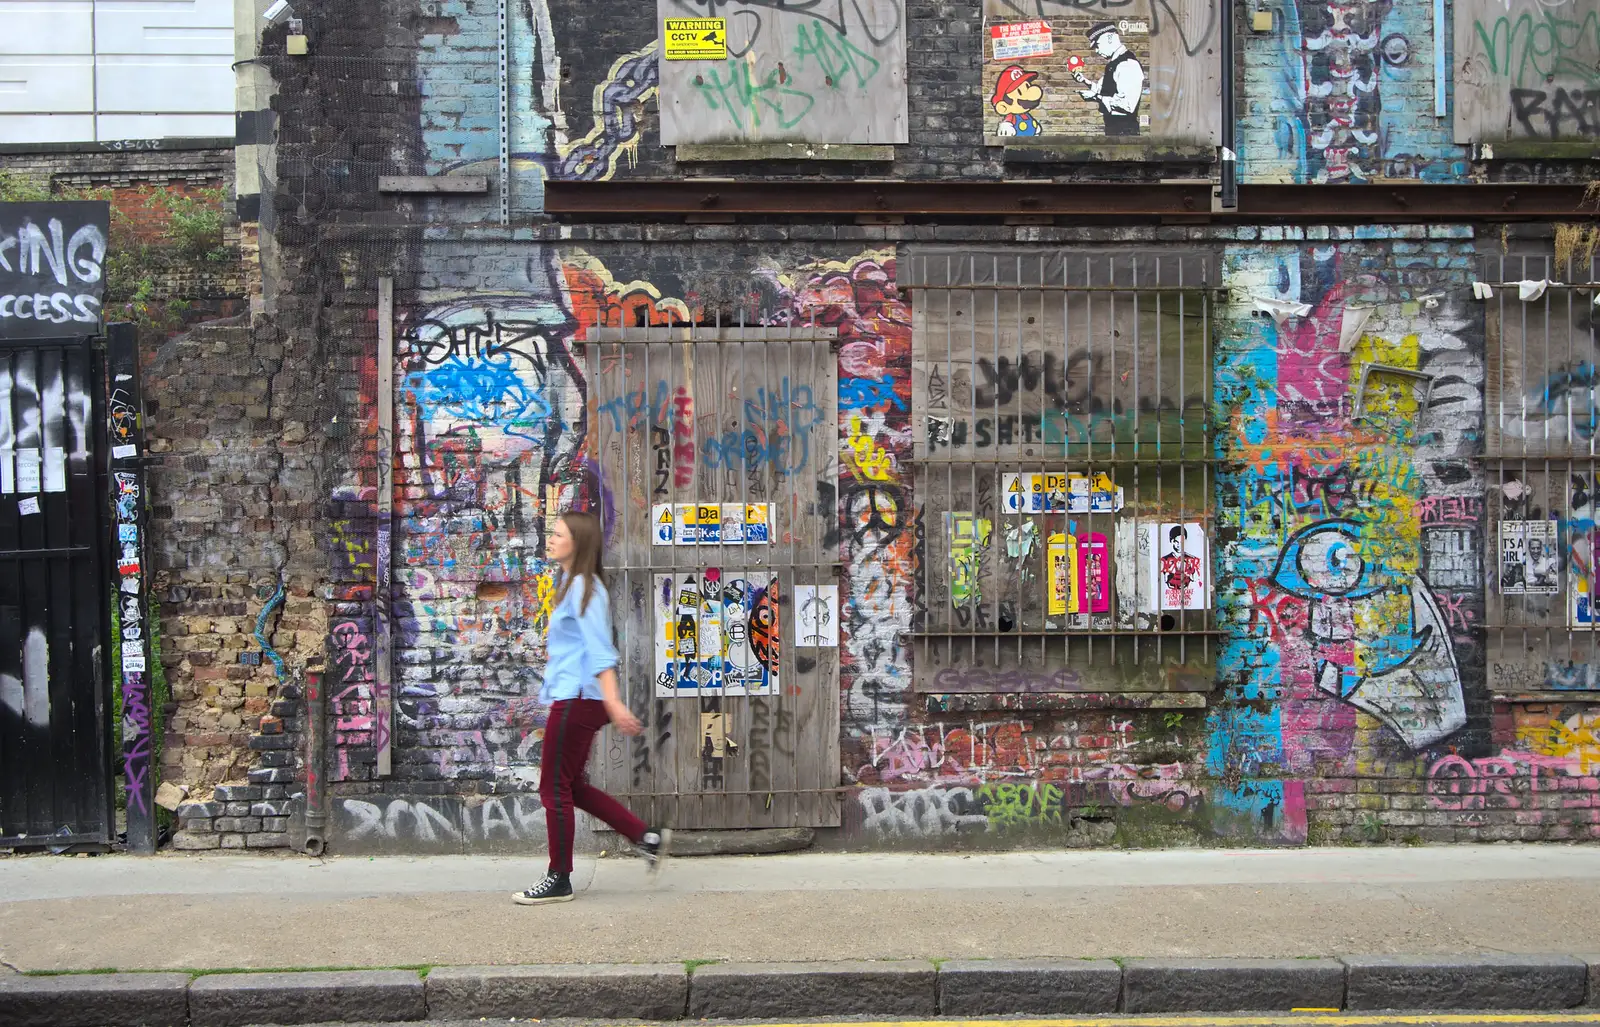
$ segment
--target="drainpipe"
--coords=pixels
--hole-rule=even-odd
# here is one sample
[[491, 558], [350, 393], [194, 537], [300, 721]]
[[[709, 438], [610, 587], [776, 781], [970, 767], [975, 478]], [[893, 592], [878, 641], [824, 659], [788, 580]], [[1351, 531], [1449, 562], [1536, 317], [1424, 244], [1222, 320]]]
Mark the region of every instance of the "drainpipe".
[[1238, 202], [1235, 91], [1235, 5], [1231, 0], [1222, 5], [1220, 45], [1222, 57], [1221, 96], [1221, 126], [1219, 207], [1224, 210], [1236, 210]]
[[307, 672], [304, 705], [306, 752], [306, 774], [304, 794], [305, 854], [320, 857], [326, 849], [327, 827], [326, 789], [325, 783], [326, 763], [325, 756], [326, 740], [325, 707], [322, 671], [318, 669]]

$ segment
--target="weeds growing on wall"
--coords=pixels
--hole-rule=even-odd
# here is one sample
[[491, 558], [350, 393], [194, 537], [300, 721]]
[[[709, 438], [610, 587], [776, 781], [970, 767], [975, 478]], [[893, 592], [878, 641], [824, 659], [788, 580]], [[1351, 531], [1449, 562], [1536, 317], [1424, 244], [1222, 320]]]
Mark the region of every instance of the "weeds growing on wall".
[[[154, 241], [140, 235], [133, 217], [115, 204], [111, 204], [104, 308], [108, 320], [129, 320], [138, 326], [142, 337], [167, 334], [182, 327], [195, 303], [171, 296], [166, 283], [183, 276], [219, 270], [238, 257], [224, 242], [224, 190], [217, 188], [196, 190], [196, 195], [186, 195], [157, 188], [144, 201], [145, 208], [159, 213], [163, 231]], [[114, 198], [112, 189], [55, 186], [41, 179], [0, 171], [0, 202], [37, 202], [53, 200], [100, 200], [111, 202]]]
[[[1594, 254], [1600, 246], [1600, 225], [1576, 223], [1560, 223], [1555, 226], [1554, 250], [1556, 275], [1577, 275], [1573, 280], [1586, 280]], [[1595, 192], [1595, 185], [1591, 185], [1590, 191]]]

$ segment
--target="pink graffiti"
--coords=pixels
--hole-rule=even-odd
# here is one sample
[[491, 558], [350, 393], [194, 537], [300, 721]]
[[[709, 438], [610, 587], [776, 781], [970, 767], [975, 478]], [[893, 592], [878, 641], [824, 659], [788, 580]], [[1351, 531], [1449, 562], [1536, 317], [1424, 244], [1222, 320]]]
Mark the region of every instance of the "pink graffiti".
[[1180, 812], [1201, 797], [1199, 785], [1187, 780], [1184, 764], [1177, 763], [1142, 766], [1124, 763], [1108, 763], [1084, 769], [1082, 780], [1106, 783], [1112, 796], [1121, 806], [1131, 806], [1137, 801], [1154, 802], [1165, 806], [1174, 812]]
[[1471, 606], [1471, 597], [1467, 596], [1439, 593], [1435, 596], [1445, 616], [1446, 626], [1451, 630], [1470, 631], [1475, 613]]
[[1446, 756], [1429, 767], [1427, 788], [1430, 804], [1434, 809], [1472, 811], [1492, 808], [1541, 809], [1547, 806], [1532, 797], [1555, 792], [1561, 795], [1559, 808], [1592, 810], [1588, 821], [1600, 824], [1600, 778], [1585, 774], [1580, 760], [1569, 757], [1553, 757], [1535, 753], [1504, 750], [1500, 755], [1469, 760], [1457, 755]]
[[875, 768], [878, 777], [883, 781], [948, 777], [959, 778], [964, 772], [961, 764], [948, 754], [938, 732], [934, 731], [935, 738], [931, 743], [925, 732], [906, 729], [891, 741], [882, 742], [874, 736], [871, 768], [863, 768], [863, 774], [870, 776], [869, 770]]

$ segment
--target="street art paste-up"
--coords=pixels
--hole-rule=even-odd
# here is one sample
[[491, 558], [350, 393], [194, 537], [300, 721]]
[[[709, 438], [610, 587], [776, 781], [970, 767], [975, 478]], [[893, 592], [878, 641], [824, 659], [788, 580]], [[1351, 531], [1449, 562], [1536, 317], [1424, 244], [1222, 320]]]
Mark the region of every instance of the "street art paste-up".
[[1097, 105], [1104, 121], [1104, 134], [1108, 136], [1138, 136], [1141, 125], [1139, 109], [1147, 85], [1144, 66], [1125, 44], [1117, 23], [1101, 22], [1091, 27], [1085, 35], [1090, 47], [1106, 62], [1101, 77], [1093, 82], [1078, 68], [1072, 74], [1078, 82], [1089, 87], [1079, 92], [1083, 99]]
[[837, 649], [839, 638], [838, 615], [838, 585], [797, 585], [795, 589], [795, 603], [797, 627], [797, 645]]
[[982, 605], [983, 600], [981, 580], [983, 561], [992, 536], [993, 523], [990, 519], [977, 517], [970, 511], [943, 513], [943, 519], [950, 552], [949, 565], [951, 603], [955, 607]]
[[700, 572], [655, 575], [656, 696], [684, 694], [723, 695], [770, 695], [778, 689], [780, 652], [777, 578], [770, 578], [760, 585], [741, 572], [709, 567]]
[[[1220, 138], [1221, 118], [1216, 99], [1220, 92], [1221, 63], [1217, 37], [1224, 6], [1211, 0], [1087, 0], [1070, 4], [1025, 5], [1012, 0], [984, 0], [985, 24], [990, 45], [985, 47], [979, 101], [984, 105], [986, 139], [995, 146], [1028, 134], [1006, 119], [1024, 116], [1037, 135], [1057, 139], [1102, 140], [1126, 145], [1158, 140], [1186, 146], [1215, 145]], [[1024, 112], [1000, 103], [1023, 77], [1040, 93], [1018, 96], [1032, 104]]]
[[1005, 137], [1031, 137], [1043, 134], [1040, 123], [1033, 113], [1043, 101], [1044, 93], [1042, 86], [1037, 83], [1038, 73], [1026, 71], [1018, 65], [1011, 65], [1000, 72], [989, 104], [1000, 117], [994, 134]]
[[1157, 561], [1157, 574], [1160, 592], [1160, 607], [1164, 610], [1201, 610], [1209, 608], [1209, 558], [1203, 526], [1197, 523], [1159, 525], [1156, 529], [1159, 545]]
[[1553, 520], [1503, 521], [1500, 526], [1500, 593], [1504, 595], [1557, 595], [1560, 590], [1560, 557], [1557, 540], [1557, 523]]

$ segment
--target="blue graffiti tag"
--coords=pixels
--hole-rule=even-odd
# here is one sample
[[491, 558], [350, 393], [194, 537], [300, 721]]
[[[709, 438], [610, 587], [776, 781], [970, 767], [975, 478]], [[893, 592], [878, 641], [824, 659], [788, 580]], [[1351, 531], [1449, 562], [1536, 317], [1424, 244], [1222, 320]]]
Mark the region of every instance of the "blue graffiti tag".
[[874, 407], [886, 403], [901, 411], [907, 410], [907, 406], [897, 393], [893, 378], [886, 375], [879, 379], [863, 378], [846, 378], [840, 384], [840, 409], [849, 410]]
[[512, 434], [511, 428], [538, 428], [542, 433], [553, 410], [543, 389], [530, 383], [514, 365], [508, 354], [464, 359], [453, 357], [438, 365], [408, 375], [407, 382], [425, 416], [440, 416], [502, 427]]

